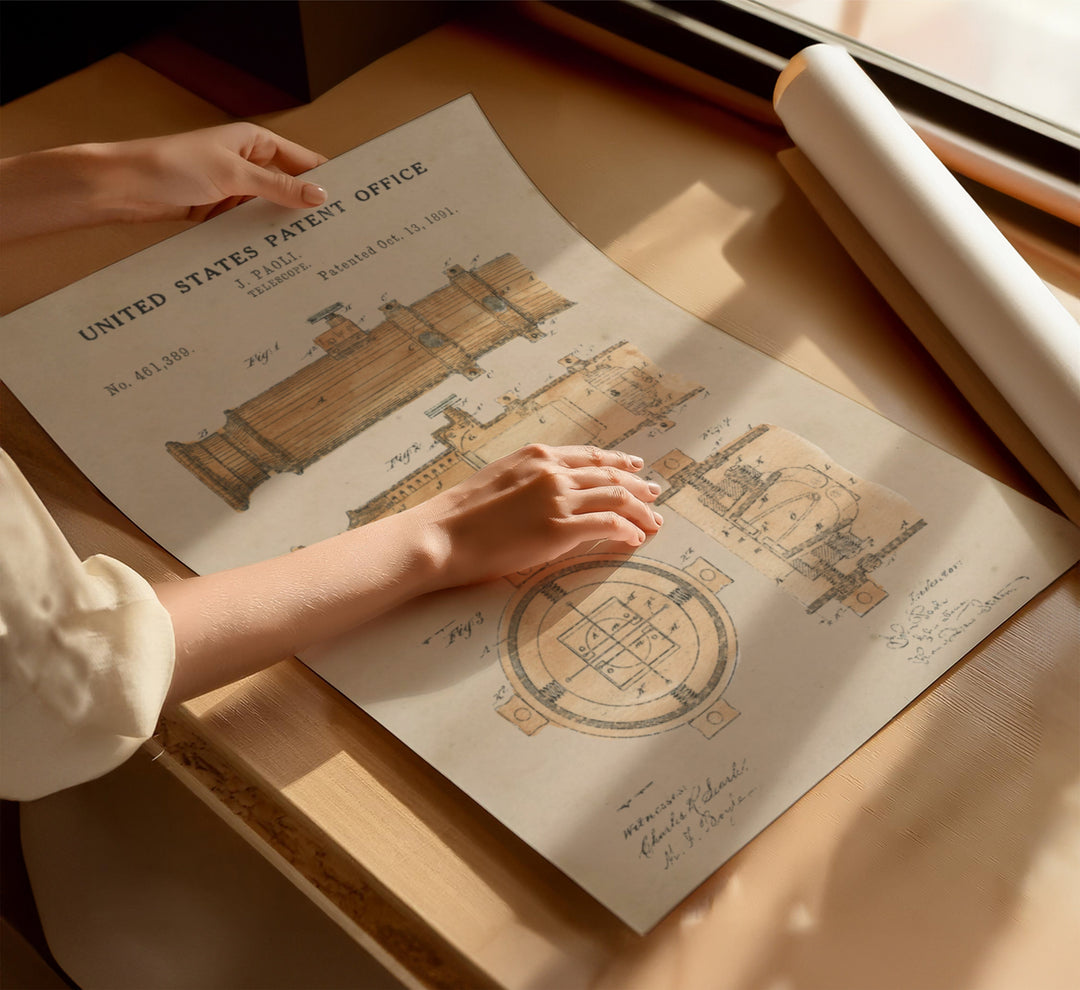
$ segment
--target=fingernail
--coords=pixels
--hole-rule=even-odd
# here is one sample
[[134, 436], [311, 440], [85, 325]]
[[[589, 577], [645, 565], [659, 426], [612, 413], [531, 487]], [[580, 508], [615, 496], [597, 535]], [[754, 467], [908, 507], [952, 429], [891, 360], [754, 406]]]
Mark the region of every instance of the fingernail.
[[327, 194], [324, 188], [313, 183], [305, 183], [302, 190], [302, 199], [309, 205], [316, 206], [322, 204], [327, 198]]
[[658, 513], [654, 511], [653, 516], [657, 526], [663, 525], [663, 517]]
[[648, 489], [652, 495], [659, 495], [661, 490], [659, 484], [654, 482], [648, 482]]
[[642, 458], [638, 456], [634, 455], [629, 455], [628, 458], [631, 465], [635, 468], [639, 469], [644, 466], [644, 462]]

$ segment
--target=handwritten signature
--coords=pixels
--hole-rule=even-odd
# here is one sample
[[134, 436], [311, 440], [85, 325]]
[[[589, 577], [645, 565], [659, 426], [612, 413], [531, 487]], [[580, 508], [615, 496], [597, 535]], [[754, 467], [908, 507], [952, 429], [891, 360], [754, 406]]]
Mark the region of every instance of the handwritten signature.
[[[737, 811], [756, 791], [757, 787], [747, 787], [743, 778], [751, 771], [746, 758], [741, 761], [732, 761], [730, 769], [720, 775], [709, 774], [702, 780], [681, 784], [670, 791], [663, 799], [622, 828], [622, 840], [635, 842], [639, 858], [663, 864], [662, 869], [669, 869], [704, 836], [718, 827], [734, 825]], [[624, 810], [649, 787], [645, 787], [619, 807]]]
[[907, 609], [906, 622], [892, 624], [884, 642], [889, 649], [901, 651], [910, 650], [909, 661], [926, 665], [935, 654], [942, 650], [1001, 603], [1020, 591], [1023, 584], [1031, 579], [1027, 576], [1020, 576], [1010, 581], [988, 598], [966, 598], [956, 602], [941, 598], [918, 600]]

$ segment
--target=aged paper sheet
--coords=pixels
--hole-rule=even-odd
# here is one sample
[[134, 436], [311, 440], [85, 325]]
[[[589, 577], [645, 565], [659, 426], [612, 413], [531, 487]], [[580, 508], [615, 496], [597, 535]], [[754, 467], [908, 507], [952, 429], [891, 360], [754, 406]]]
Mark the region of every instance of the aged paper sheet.
[[629, 557], [598, 546], [491, 584], [427, 597], [305, 657], [305, 661], [636, 930], [646, 930], [999, 624], [1077, 559], [1080, 543], [1071, 524], [860, 406], [745, 346], [644, 288], [576, 234], [522, 174], [471, 99], [463, 98], [322, 166], [314, 175], [332, 194], [328, 205], [304, 215], [255, 201], [6, 317], [0, 352], [5, 381], [97, 486], [152, 537], [200, 573], [280, 554], [409, 505], [529, 440], [614, 446], [641, 455], [663, 489], [661, 534]]

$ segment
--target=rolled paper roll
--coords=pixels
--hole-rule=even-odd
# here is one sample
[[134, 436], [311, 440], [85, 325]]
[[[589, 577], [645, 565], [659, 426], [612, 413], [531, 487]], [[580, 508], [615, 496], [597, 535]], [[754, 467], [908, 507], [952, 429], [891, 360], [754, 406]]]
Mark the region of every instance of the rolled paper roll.
[[995, 387], [1076, 487], [1080, 489], [1080, 326], [844, 49], [829, 45], [814, 45], [796, 55], [780, 75], [774, 93], [774, 106], [791, 138]]

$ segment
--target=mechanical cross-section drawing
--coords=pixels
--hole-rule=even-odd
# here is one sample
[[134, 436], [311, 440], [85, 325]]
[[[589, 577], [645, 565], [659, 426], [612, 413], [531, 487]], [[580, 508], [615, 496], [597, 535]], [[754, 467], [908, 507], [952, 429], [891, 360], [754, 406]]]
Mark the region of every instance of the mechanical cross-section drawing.
[[[629, 558], [598, 555], [563, 561], [507, 579], [519, 589], [504, 611], [499, 639], [504, 670], [516, 694], [497, 711], [529, 736], [550, 722], [587, 733], [616, 737], [652, 734], [688, 723], [710, 738], [739, 714], [721, 696], [733, 672], [736, 654], [734, 625], [715, 594], [731, 580], [703, 558], [684, 569], [639, 556]], [[564, 374], [523, 399], [509, 392], [500, 398], [505, 410], [485, 425], [452, 405], [439, 410], [449, 421], [432, 434], [447, 450], [348, 516], [351, 528], [420, 503], [437, 491], [465, 479], [481, 467], [531, 441], [615, 447], [642, 429], [670, 429], [673, 411], [700, 392], [702, 387], [657, 367], [631, 345], [621, 343], [589, 359], [563, 358]]]
[[441, 410], [449, 422], [432, 433], [448, 449], [375, 499], [348, 513], [351, 528], [422, 502], [437, 491], [462, 481], [484, 465], [531, 442], [540, 441], [551, 444], [591, 444], [605, 448], [615, 447], [643, 428], [670, 429], [672, 411], [702, 389], [676, 374], [664, 372], [633, 347], [625, 343], [614, 346], [590, 359], [562, 358], [564, 374], [523, 399], [509, 392], [500, 398], [505, 410], [485, 425], [452, 405]]
[[[702, 556], [682, 568], [638, 554], [617, 557], [600, 553], [558, 561], [506, 579], [517, 588], [502, 612], [499, 630], [500, 659], [513, 696], [499, 705], [497, 712], [528, 736], [549, 724], [606, 737], [642, 736], [688, 724], [710, 738], [739, 714], [723, 695], [733, 673], [737, 650], [734, 624], [716, 595], [732, 580]], [[659, 501], [797, 598], [811, 614], [832, 600], [863, 616], [888, 593], [868, 577], [926, 524], [905, 499], [881, 486], [856, 478], [803, 438], [775, 426], [757, 426], [699, 463], [675, 449], [651, 466], [668, 484]], [[631, 344], [621, 343], [590, 358], [563, 357], [565, 373], [524, 398], [508, 392], [501, 397], [504, 410], [485, 424], [451, 404], [441, 403], [430, 412], [448, 420], [431, 434], [445, 450], [394, 486], [348, 514], [353, 527], [415, 505], [529, 441], [614, 447], [644, 430], [667, 430], [701, 386], [658, 367]]]
[[658, 500], [686, 518], [801, 602], [811, 615], [832, 600], [863, 616], [887, 596], [886, 590], [869, 578], [869, 574], [891, 558], [898, 548], [926, 525], [909, 502], [893, 491], [854, 476], [805, 439], [776, 426], [759, 425], [699, 463], [675, 449], [651, 466], [671, 485]]
[[338, 306], [328, 307], [311, 319], [325, 322], [328, 328], [313, 339], [325, 353], [310, 364], [233, 409], [227, 410], [225, 427], [196, 442], [167, 442], [168, 452], [235, 510], [246, 510], [253, 490], [273, 473], [299, 472], [455, 373], [471, 379], [483, 373], [476, 360], [517, 336], [535, 340], [545, 336], [539, 324], [574, 304], [543, 283], [513, 255], [506, 254], [470, 271], [456, 265], [444, 271], [449, 283], [408, 306], [392, 300], [380, 307], [382, 322], [368, 331], [341, 315]]
[[736, 635], [730, 617], [716, 596], [731, 580], [702, 557], [684, 569], [638, 556], [628, 558], [597, 555], [556, 562], [524, 578], [504, 610], [500, 634], [501, 664], [515, 695], [496, 710], [528, 736], [551, 723], [589, 734], [613, 737], [645, 736], [689, 724], [710, 739], [739, 714], [722, 696], [735, 668]]

